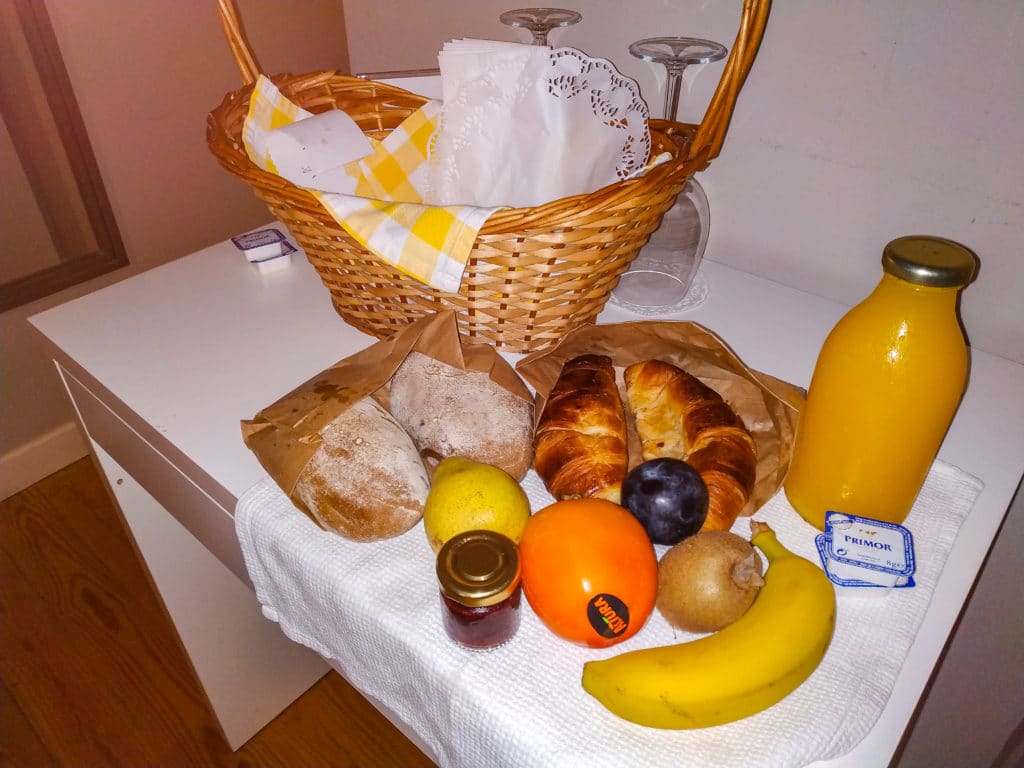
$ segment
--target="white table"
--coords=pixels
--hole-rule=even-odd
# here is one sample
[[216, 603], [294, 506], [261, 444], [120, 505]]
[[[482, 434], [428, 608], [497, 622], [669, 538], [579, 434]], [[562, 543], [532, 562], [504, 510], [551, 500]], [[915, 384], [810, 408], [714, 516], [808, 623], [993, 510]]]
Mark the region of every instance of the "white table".
[[[231, 513], [240, 494], [266, 474], [241, 441], [239, 423], [311, 376], [373, 340], [340, 321], [318, 277], [299, 252], [288, 271], [259, 275], [227, 241], [32, 317], [31, 321], [52, 343], [55, 360], [88, 437], [231, 747], [237, 748], [321, 676], [329, 667], [312, 653], [289, 642], [259, 614], [234, 532]], [[986, 484], [952, 551], [923, 624], [880, 722], [854, 752], [827, 764], [835, 768], [889, 764], [1024, 473], [1024, 366], [974, 351], [969, 388], [939, 456], [981, 479]], [[700, 271], [710, 283], [709, 297], [701, 306], [677, 317], [702, 323], [725, 339], [749, 366], [805, 387], [822, 341], [845, 307], [706, 260]], [[613, 322], [637, 318], [609, 304], [599, 321]], [[373, 702], [388, 714], [387, 702]]]

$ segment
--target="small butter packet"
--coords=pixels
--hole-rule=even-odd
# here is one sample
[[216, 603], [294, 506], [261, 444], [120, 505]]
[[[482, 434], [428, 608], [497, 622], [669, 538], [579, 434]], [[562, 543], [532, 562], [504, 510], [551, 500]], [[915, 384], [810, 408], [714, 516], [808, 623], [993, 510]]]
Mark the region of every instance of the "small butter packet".
[[283, 244], [286, 240], [283, 234], [277, 228], [268, 228], [233, 237], [230, 239], [236, 247], [243, 252], [248, 261], [255, 263], [267, 259], [283, 255]]
[[280, 244], [281, 248], [278, 254], [255, 260], [250, 260], [250, 264], [262, 273], [276, 272], [291, 265], [292, 259], [291, 255], [299, 250], [286, 240]]
[[829, 540], [829, 553], [831, 558], [838, 563], [869, 569], [876, 572], [898, 576], [911, 575], [915, 569], [913, 541], [910, 531], [902, 525], [833, 511], [826, 513], [825, 533]]
[[891, 588], [912, 586], [915, 567], [913, 541], [910, 531], [902, 525], [831, 511], [826, 514], [825, 532], [816, 539], [823, 564], [831, 579], [846, 582], [842, 586], [858, 586], [857, 581], [866, 585]]
[[825, 534], [819, 534], [815, 540], [817, 550], [824, 570], [830, 581], [845, 592], [855, 592], [859, 594], [876, 595], [883, 595], [893, 588], [908, 588], [916, 586], [912, 576], [900, 577], [895, 584], [884, 584], [859, 578], [864, 573], [855, 573], [851, 576], [837, 573], [835, 569], [836, 564], [828, 557], [829, 542]]

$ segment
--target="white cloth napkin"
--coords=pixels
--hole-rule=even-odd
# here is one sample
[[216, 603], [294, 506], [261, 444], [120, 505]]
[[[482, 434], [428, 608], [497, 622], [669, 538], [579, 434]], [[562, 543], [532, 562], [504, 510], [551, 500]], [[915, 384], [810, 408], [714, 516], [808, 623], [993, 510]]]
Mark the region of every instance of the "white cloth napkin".
[[[443, 630], [432, 553], [420, 524], [400, 537], [377, 543], [355, 543], [323, 531], [296, 509], [268, 477], [243, 494], [236, 509], [236, 527], [251, 578], [266, 616], [279, 623], [287, 636], [325, 656], [357, 689], [388, 704], [416, 733], [435, 759], [444, 766], [572, 766], [749, 768], [753, 766], [793, 767], [846, 754], [868, 733], [882, 712], [933, 594], [934, 587], [962, 523], [981, 490], [982, 482], [955, 467], [936, 461], [906, 523], [913, 533], [917, 559], [916, 586], [867, 597], [840, 593], [835, 638], [821, 666], [799, 689], [774, 707], [739, 722], [697, 731], [663, 731], [641, 727], [613, 716], [580, 687], [583, 662], [637, 648], [681, 642], [692, 637], [672, 630], [656, 612], [642, 631], [626, 642], [601, 651], [577, 647], [548, 633], [524, 600], [521, 630], [508, 644], [490, 652], [466, 652], [450, 642]], [[802, 521], [780, 492], [754, 516], [771, 524], [786, 547], [816, 562], [813, 528]], [[535, 512], [552, 500], [532, 470], [524, 483]], [[749, 521], [740, 519], [733, 531], [748, 537]]]
[[643, 170], [651, 147], [647, 124], [648, 111], [635, 81], [620, 74], [608, 60], [588, 57], [578, 50], [495, 41], [466, 39], [447, 42], [438, 57], [443, 91], [442, 121], [431, 148], [431, 203], [524, 207], [595, 190]]

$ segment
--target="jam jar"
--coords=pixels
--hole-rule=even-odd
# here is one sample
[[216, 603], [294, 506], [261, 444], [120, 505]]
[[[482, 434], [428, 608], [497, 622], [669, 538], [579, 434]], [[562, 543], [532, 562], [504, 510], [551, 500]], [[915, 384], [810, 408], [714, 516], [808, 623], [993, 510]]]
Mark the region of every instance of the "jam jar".
[[521, 570], [517, 546], [511, 539], [499, 533], [485, 530], [473, 530], [458, 534], [447, 541], [438, 553], [437, 574], [443, 606], [442, 613], [444, 626], [450, 638], [468, 649], [483, 650], [494, 648], [508, 641], [516, 632], [520, 624]]

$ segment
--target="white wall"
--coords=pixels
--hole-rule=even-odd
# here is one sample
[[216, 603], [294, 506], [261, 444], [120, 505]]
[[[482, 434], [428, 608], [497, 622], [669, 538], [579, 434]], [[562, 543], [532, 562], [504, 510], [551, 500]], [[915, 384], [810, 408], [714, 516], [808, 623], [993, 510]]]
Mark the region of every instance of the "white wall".
[[[936, 234], [963, 242], [981, 257], [978, 280], [964, 293], [962, 313], [971, 343], [977, 348], [1024, 362], [1024, 328], [1020, 307], [1024, 286], [1024, 7], [1020, 0], [846, 0], [778, 0], [773, 8], [762, 48], [744, 90], [720, 158], [700, 177], [711, 202], [712, 224], [708, 257], [848, 304], [867, 294], [879, 277], [881, 249], [888, 240], [906, 233]], [[344, 0], [353, 72], [436, 66], [436, 52], [446, 39], [466, 36], [524, 40], [526, 34], [500, 25], [497, 14], [514, 5], [493, 0]], [[566, 4], [583, 12], [582, 24], [553, 34], [552, 41], [611, 59], [625, 73], [637, 79], [648, 100], [658, 107], [663, 68], [633, 59], [625, 49], [633, 39], [666, 34], [710, 37], [732, 46], [741, 0], [579, 0]], [[692, 73], [692, 90], [679, 118], [698, 122], [723, 65], [713, 64]]]
[[[1024, 3], [1019, 0], [776, 0], [765, 39], [743, 92], [721, 156], [700, 178], [708, 194], [713, 216], [707, 257], [850, 305], [866, 295], [879, 279], [881, 248], [893, 237], [912, 233], [936, 234], [963, 242], [981, 257], [980, 277], [963, 293], [962, 316], [973, 346], [1024, 363], [1024, 211]], [[1019, 588], [1024, 579], [1019, 553], [1024, 547], [1024, 497], [1016, 499], [922, 707], [899, 763], [900, 767], [990, 765], [1024, 710], [1024, 659]], [[344, 0], [351, 64], [354, 72], [433, 67], [443, 41], [462, 36], [525, 41], [525, 34], [501, 26], [498, 14], [516, 5], [499, 0]], [[713, 38], [732, 46], [741, 0], [574, 0], [560, 4], [583, 12], [583, 23], [552, 34], [552, 41], [606, 57], [639, 82], [649, 102], [659, 109], [663, 69], [631, 58], [626, 46], [638, 38], [670, 34]], [[723, 67], [718, 63], [693, 73], [680, 119], [698, 122]]]
[[877, 260], [884, 242], [901, 234], [926, 233], [950, 237], [974, 249], [982, 262], [978, 280], [963, 293], [962, 315], [973, 346], [1020, 361], [1024, 360], [1024, 327], [1020, 307], [1024, 284], [1024, 52], [1024, 5], [1017, 0], [923, 0], [901, 3], [861, 2], [777, 2], [760, 57], [741, 97], [741, 106], [720, 160], [706, 174], [706, 186], [716, 217], [710, 244], [711, 252], [734, 265], [851, 304], [867, 293], [879, 274]]

